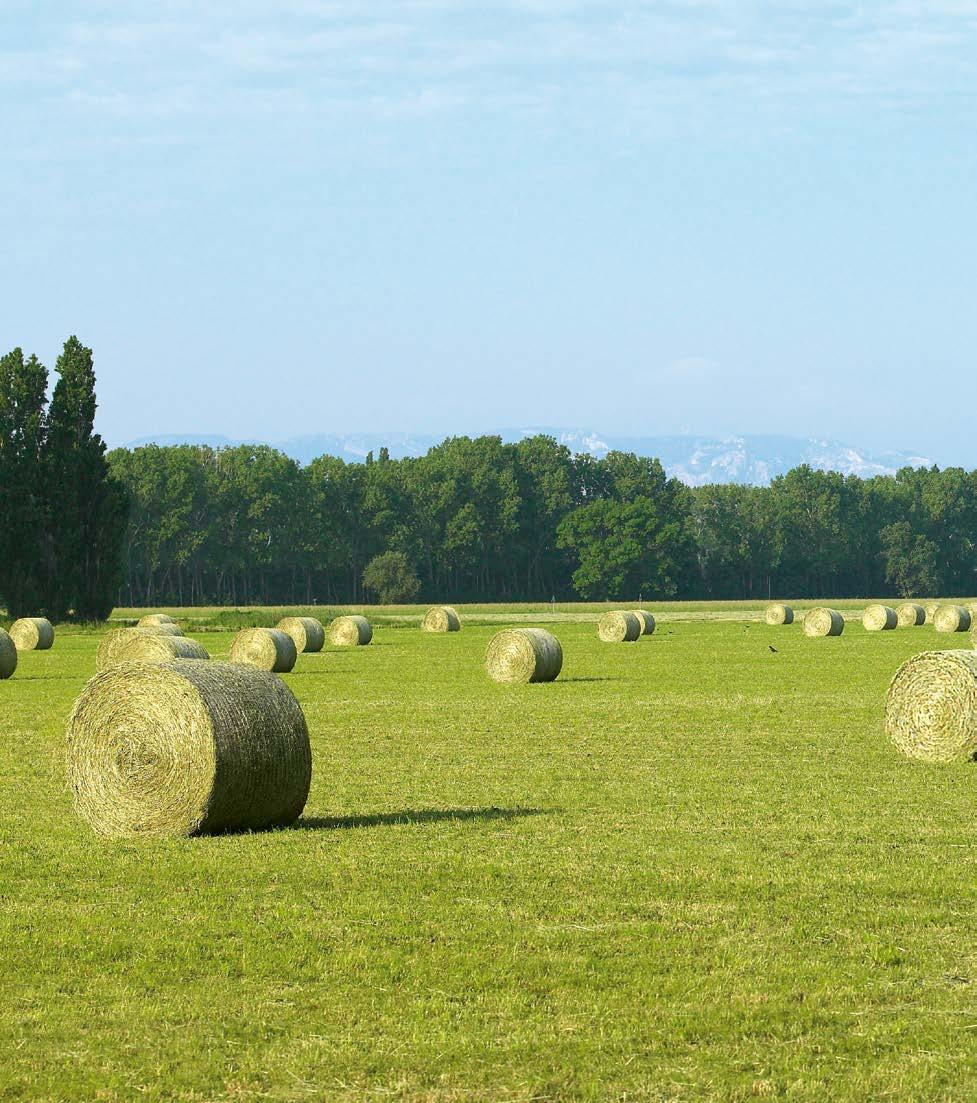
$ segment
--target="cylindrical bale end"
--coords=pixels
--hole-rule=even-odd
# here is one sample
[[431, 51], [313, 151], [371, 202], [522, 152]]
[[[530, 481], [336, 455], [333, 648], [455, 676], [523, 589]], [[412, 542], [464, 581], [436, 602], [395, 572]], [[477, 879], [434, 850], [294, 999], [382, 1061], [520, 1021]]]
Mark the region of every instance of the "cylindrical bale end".
[[920, 626], [924, 624], [926, 620], [926, 610], [922, 605], [907, 602], [899, 605], [896, 609], [898, 627], [909, 627]]
[[336, 618], [329, 626], [329, 635], [330, 643], [337, 646], [364, 646], [371, 642], [373, 634], [372, 628], [368, 620], [360, 614]]
[[603, 614], [598, 620], [598, 637], [604, 642], [634, 642], [642, 635], [641, 623], [633, 612], [621, 611], [612, 611]]
[[276, 627], [291, 637], [298, 653], [315, 653], [321, 651], [325, 642], [325, 631], [321, 622], [314, 618], [308, 617], [288, 617], [282, 619]]
[[638, 619], [642, 629], [641, 635], [650, 635], [654, 633], [656, 626], [655, 618], [651, 613], [644, 610], [633, 610], [632, 612]]
[[494, 681], [505, 684], [518, 684], [555, 681], [562, 669], [563, 655], [561, 644], [557, 638], [545, 630], [536, 628], [518, 628], [504, 630], [496, 634], [491, 641], [487, 650], [484, 663], [486, 671]]
[[921, 653], [904, 662], [892, 680], [886, 697], [885, 714], [885, 731], [898, 749], [910, 758], [933, 763], [942, 763], [973, 758], [977, 749], [977, 651], [948, 650]]
[[794, 620], [794, 613], [791, 607], [781, 603], [775, 603], [768, 606], [765, 611], [765, 620], [766, 624], [773, 626], [791, 625]]
[[0, 681], [10, 678], [16, 670], [18, 662], [18, 654], [16, 646], [9, 633], [0, 628]]
[[461, 627], [460, 617], [453, 607], [441, 606], [429, 609], [422, 621], [421, 627], [424, 632], [443, 633], [460, 631]]
[[94, 676], [76, 701], [67, 726], [67, 772], [76, 813], [98, 833], [114, 837], [185, 836], [285, 826], [297, 819], [305, 806], [311, 782], [312, 760], [307, 726], [300, 705], [282, 680], [266, 672], [234, 664], [177, 661], [159, 665], [135, 663], [113, 667]]
[[945, 605], [939, 607], [933, 619], [935, 630], [941, 633], [952, 633], [969, 631], [971, 624], [971, 616], [968, 610], [962, 606], [956, 605]]
[[22, 618], [14, 622], [8, 632], [18, 651], [45, 650], [50, 649], [54, 642], [54, 628], [47, 618], [34, 617], [30, 618]]
[[894, 630], [898, 625], [898, 615], [894, 608], [881, 604], [873, 604], [865, 609], [862, 620], [863, 626], [867, 631], [885, 631]]
[[817, 637], [840, 636], [844, 630], [845, 622], [843, 616], [835, 610], [823, 607], [819, 607], [809, 611], [805, 616], [803, 624], [804, 633], [810, 637]]
[[289, 673], [294, 667], [297, 660], [296, 646], [291, 636], [278, 629], [254, 628], [243, 630], [236, 635], [231, 647], [229, 658], [230, 663], [248, 665], [271, 673]]
[[928, 602], [924, 604], [926, 616], [926, 623], [933, 623], [936, 614], [940, 607], [940, 602]]
[[[201, 644], [184, 637], [175, 626], [159, 625], [145, 628], [124, 628], [108, 633], [100, 642], [96, 655], [96, 668], [101, 671], [112, 666], [130, 662], [163, 663], [178, 659], [189, 660], [209, 660], [209, 653]], [[168, 633], [168, 627], [176, 630]]]

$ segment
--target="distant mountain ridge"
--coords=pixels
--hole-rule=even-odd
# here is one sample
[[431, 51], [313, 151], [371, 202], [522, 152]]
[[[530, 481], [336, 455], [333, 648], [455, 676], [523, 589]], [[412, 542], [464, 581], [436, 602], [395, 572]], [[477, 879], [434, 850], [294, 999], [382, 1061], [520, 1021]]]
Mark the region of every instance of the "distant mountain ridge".
[[[600, 459], [613, 449], [660, 459], [668, 474], [691, 486], [719, 483], [766, 485], [774, 478], [801, 464], [865, 478], [893, 474], [900, 468], [931, 466], [932, 460], [914, 453], [896, 451], [874, 452], [834, 440], [774, 435], [751, 435], [720, 437], [689, 435], [635, 437], [603, 434], [583, 429], [531, 428], [492, 432], [510, 443], [540, 433], [552, 436], [575, 453], [585, 453]], [[130, 442], [128, 449], [151, 444], [167, 445], [190, 444], [218, 448], [246, 444], [270, 444], [304, 465], [320, 455], [334, 455], [349, 461], [363, 461], [371, 451], [376, 457], [381, 447], [387, 447], [392, 458], [421, 457], [445, 438], [427, 434], [371, 433], [309, 434], [275, 442], [238, 440], [215, 434], [172, 434], [153, 436]]]

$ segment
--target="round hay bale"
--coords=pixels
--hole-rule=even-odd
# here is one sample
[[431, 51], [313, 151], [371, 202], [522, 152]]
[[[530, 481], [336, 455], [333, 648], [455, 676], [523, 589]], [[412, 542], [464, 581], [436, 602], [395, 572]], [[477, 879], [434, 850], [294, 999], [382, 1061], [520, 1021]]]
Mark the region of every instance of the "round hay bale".
[[281, 620], [276, 627], [291, 637], [298, 653], [315, 653], [321, 651], [325, 642], [325, 630], [320, 621], [311, 617], [286, 617]]
[[598, 620], [598, 637], [604, 642], [634, 642], [642, 635], [642, 623], [633, 612], [621, 611], [612, 611], [604, 614]]
[[167, 624], [175, 625], [177, 622], [174, 618], [166, 614], [151, 614], [141, 617], [137, 623], [137, 627], [149, 627]]
[[840, 636], [843, 632], [845, 623], [842, 615], [835, 610], [823, 607], [819, 607], [809, 611], [805, 616], [803, 624], [804, 633], [810, 637]]
[[329, 626], [329, 639], [331, 644], [339, 646], [363, 646], [368, 644], [372, 641], [373, 631], [371, 625], [365, 617], [358, 615], [337, 617]]
[[298, 701], [279, 677], [237, 664], [177, 661], [159, 665], [136, 663], [113, 667], [92, 677], [76, 701], [67, 724], [67, 771], [76, 813], [98, 833], [117, 837], [194, 835], [285, 826], [296, 820], [306, 804], [313, 765], [307, 726]]
[[0, 680], [9, 679], [14, 673], [18, 663], [18, 654], [16, 646], [10, 635], [4, 630], [0, 628]]
[[765, 623], [772, 626], [791, 625], [794, 621], [794, 613], [791, 607], [780, 603], [776, 603], [768, 606], [765, 611]]
[[926, 620], [926, 611], [923, 606], [915, 603], [902, 603], [896, 609], [898, 627], [910, 627], [923, 625]]
[[885, 731], [898, 749], [910, 758], [933, 763], [942, 763], [973, 758], [977, 748], [977, 651], [946, 650], [920, 653], [905, 661], [893, 677], [886, 697], [885, 714]]
[[186, 638], [177, 629], [173, 632], [165, 632], [166, 627], [176, 629], [176, 626], [157, 626], [153, 628], [121, 628], [108, 633], [100, 642], [96, 656], [96, 669], [101, 670], [127, 662], [162, 663], [176, 659], [197, 660], [206, 660], [210, 658], [209, 653], [201, 644]]
[[926, 623], [932, 623], [936, 613], [940, 607], [940, 602], [928, 602], [923, 605], [926, 613]]
[[656, 626], [655, 618], [652, 614], [644, 610], [633, 610], [634, 615], [637, 617], [642, 628], [642, 635], [650, 635], [654, 633]]
[[561, 644], [557, 638], [545, 630], [536, 628], [505, 629], [493, 637], [486, 652], [484, 663], [486, 672], [494, 681], [505, 684], [518, 684], [555, 681], [562, 669], [563, 655]]
[[865, 609], [862, 619], [863, 627], [869, 632], [894, 630], [898, 624], [898, 616], [895, 609], [882, 604], [873, 604]]
[[971, 616], [967, 609], [961, 606], [953, 605], [944, 605], [939, 608], [934, 616], [933, 621], [936, 631], [942, 633], [952, 633], [969, 631], [971, 624]]
[[229, 658], [229, 662], [252, 666], [272, 673], [287, 673], [293, 669], [297, 660], [297, 650], [292, 637], [280, 629], [254, 628], [243, 630], [236, 635], [231, 647]]
[[9, 634], [18, 651], [43, 650], [51, 649], [54, 642], [54, 628], [47, 618], [23, 618], [15, 621], [9, 630]]
[[460, 618], [454, 607], [444, 606], [429, 609], [422, 621], [421, 627], [423, 631], [435, 633], [458, 632], [461, 628]]

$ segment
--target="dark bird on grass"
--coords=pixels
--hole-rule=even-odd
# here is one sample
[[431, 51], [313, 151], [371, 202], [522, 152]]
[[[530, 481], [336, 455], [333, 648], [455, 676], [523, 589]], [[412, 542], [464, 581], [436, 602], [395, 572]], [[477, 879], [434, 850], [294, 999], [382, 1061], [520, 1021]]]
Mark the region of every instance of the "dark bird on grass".
[[773, 653], [778, 653], [776, 648], [772, 645], [768, 645], [769, 650]]

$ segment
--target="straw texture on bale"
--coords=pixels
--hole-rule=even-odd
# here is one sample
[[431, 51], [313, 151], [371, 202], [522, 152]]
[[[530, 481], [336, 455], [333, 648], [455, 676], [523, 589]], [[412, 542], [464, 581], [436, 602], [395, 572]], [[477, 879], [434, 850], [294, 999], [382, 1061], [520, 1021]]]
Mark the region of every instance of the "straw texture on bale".
[[252, 666], [272, 673], [289, 673], [294, 667], [297, 660], [297, 651], [293, 638], [281, 629], [255, 628], [243, 630], [237, 634], [232, 644], [229, 656], [229, 662]]
[[971, 759], [977, 751], [977, 651], [947, 650], [921, 653], [904, 662], [892, 680], [887, 694], [885, 710], [885, 731], [900, 752], [911, 758], [933, 763], [941, 763]]
[[882, 604], [874, 604], [865, 609], [862, 620], [863, 626], [867, 631], [886, 631], [895, 629], [898, 624], [898, 616], [895, 609]]
[[598, 620], [598, 637], [605, 642], [634, 642], [642, 635], [642, 624], [633, 612], [621, 611], [612, 611], [603, 614]]
[[151, 614], [140, 618], [137, 624], [138, 627], [148, 627], [167, 624], [177, 624], [174, 618], [166, 614]]
[[122, 628], [109, 633], [101, 640], [96, 655], [96, 669], [101, 670], [127, 662], [162, 663], [176, 659], [195, 660], [207, 660], [211, 656], [201, 644], [184, 637], [178, 631], [171, 633], [159, 630], [168, 626], [158, 626], [154, 628]]
[[10, 678], [16, 670], [18, 661], [18, 655], [16, 646], [8, 633], [0, 628], [0, 681]]
[[429, 609], [422, 621], [421, 629], [426, 632], [441, 633], [460, 631], [461, 627], [460, 617], [453, 607], [441, 606]]
[[330, 624], [329, 631], [330, 644], [344, 646], [361, 646], [369, 644], [372, 640], [373, 632], [371, 625], [365, 617], [358, 615], [338, 617]]
[[14, 622], [9, 630], [9, 634], [18, 651], [43, 650], [51, 649], [54, 642], [54, 628], [46, 618], [23, 618]]
[[902, 603], [896, 609], [897, 619], [899, 627], [910, 627], [924, 625], [926, 618], [926, 611], [924, 607], [918, 604], [912, 603]]
[[803, 626], [804, 633], [808, 636], [813, 637], [840, 636], [844, 629], [844, 618], [840, 613], [832, 609], [820, 607], [811, 610], [805, 615]]
[[308, 617], [288, 617], [282, 619], [276, 627], [291, 637], [298, 653], [313, 653], [321, 651], [325, 642], [325, 631], [321, 622], [314, 618]]
[[67, 774], [77, 814], [96, 831], [109, 837], [184, 836], [285, 826], [297, 819], [307, 802], [312, 770], [309, 736], [302, 710], [286, 684], [272, 674], [236, 664], [177, 661], [160, 665], [136, 663], [113, 667], [94, 676], [76, 701], [67, 726]]
[[652, 614], [644, 610], [633, 610], [634, 615], [637, 617], [642, 628], [642, 635], [650, 635], [654, 633], [656, 626], [655, 618]]
[[951, 605], [945, 605], [938, 609], [933, 619], [934, 626], [937, 632], [945, 633], [966, 632], [971, 628], [971, 616], [967, 609], [961, 606]]
[[794, 619], [794, 613], [792, 608], [784, 604], [776, 603], [768, 606], [765, 612], [765, 620], [766, 624], [774, 626], [789, 625], [793, 623]]
[[496, 634], [491, 641], [486, 653], [484, 664], [487, 673], [496, 682], [507, 684], [546, 682], [554, 681], [562, 670], [563, 656], [561, 644], [551, 633], [539, 628], [517, 628], [504, 630]]
[[926, 614], [926, 622], [932, 623], [936, 613], [940, 607], [940, 602], [927, 602], [924, 606]]

